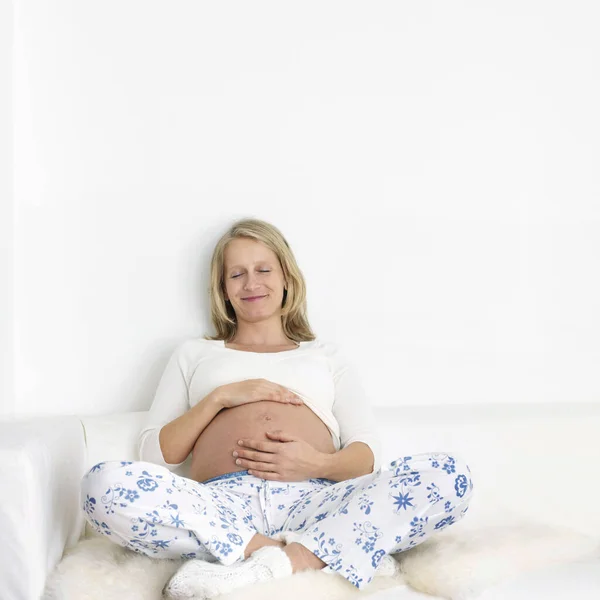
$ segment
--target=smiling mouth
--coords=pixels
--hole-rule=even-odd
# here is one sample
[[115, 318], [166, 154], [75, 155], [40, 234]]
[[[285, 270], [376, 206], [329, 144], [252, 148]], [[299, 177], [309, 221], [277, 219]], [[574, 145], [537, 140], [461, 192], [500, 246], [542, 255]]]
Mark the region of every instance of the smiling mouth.
[[265, 295], [261, 296], [259, 296], [253, 297], [243, 298], [243, 300], [248, 301], [253, 301], [261, 299], [267, 296]]

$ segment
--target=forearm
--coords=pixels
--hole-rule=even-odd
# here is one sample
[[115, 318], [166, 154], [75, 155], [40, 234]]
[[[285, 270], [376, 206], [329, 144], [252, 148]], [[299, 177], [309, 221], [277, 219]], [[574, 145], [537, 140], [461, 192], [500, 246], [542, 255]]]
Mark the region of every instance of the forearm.
[[187, 458], [199, 436], [222, 408], [216, 393], [211, 393], [184, 414], [163, 426], [159, 433], [159, 440], [161, 451], [166, 462], [170, 464], [179, 464]]
[[374, 465], [374, 456], [372, 451], [368, 445], [362, 442], [353, 442], [345, 448], [333, 454], [324, 454], [322, 463], [319, 469], [321, 473], [318, 477], [322, 477], [336, 481], [342, 481], [371, 473]]

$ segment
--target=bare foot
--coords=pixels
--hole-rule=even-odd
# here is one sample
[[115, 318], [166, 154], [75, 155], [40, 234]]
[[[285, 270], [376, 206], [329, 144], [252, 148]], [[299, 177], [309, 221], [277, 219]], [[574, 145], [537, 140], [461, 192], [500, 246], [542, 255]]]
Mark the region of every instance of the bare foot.
[[244, 553], [244, 559], [248, 558], [251, 554], [260, 548], [266, 546], [277, 546], [284, 549], [285, 543], [283, 542], [274, 540], [263, 535], [257, 533], [250, 541], [246, 547]]
[[293, 572], [303, 571], [308, 569], [319, 570], [325, 567], [326, 563], [321, 560], [313, 553], [304, 546], [296, 542], [292, 542], [284, 547], [284, 551], [288, 556], [292, 564]]

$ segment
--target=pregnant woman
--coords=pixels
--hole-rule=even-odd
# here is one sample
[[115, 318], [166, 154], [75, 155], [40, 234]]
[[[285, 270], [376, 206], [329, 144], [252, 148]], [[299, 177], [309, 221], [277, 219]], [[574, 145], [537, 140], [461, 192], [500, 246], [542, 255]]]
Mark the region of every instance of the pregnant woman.
[[[139, 461], [113, 461], [96, 464], [81, 480], [82, 506], [89, 525], [116, 543], [152, 557], [187, 559], [162, 589], [164, 599], [211, 598], [257, 581], [286, 576], [307, 569], [318, 569], [347, 579], [360, 590], [370, 582], [385, 556], [407, 550], [465, 516], [473, 488], [468, 465], [453, 454], [417, 454], [381, 465], [381, 449], [372, 411], [356, 371], [335, 344], [315, 337], [306, 318], [306, 283], [285, 238], [275, 226], [257, 219], [245, 219], [234, 224], [217, 243], [211, 260], [211, 318], [218, 334], [187, 340], [178, 346], [167, 364], [139, 438]], [[173, 472], [187, 467], [186, 476]]]

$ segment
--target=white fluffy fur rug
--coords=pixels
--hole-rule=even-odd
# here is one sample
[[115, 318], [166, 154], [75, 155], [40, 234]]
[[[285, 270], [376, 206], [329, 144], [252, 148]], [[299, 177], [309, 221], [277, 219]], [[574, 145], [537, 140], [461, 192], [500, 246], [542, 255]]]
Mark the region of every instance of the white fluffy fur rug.
[[[290, 600], [348, 600], [358, 595], [370, 595], [383, 589], [407, 585], [420, 592], [452, 600], [465, 600], [474, 598], [487, 588], [536, 569], [596, 556], [600, 559], [600, 541], [578, 533], [523, 521], [466, 528], [458, 523], [409, 551], [394, 556], [395, 572], [380, 572], [361, 593], [341, 576], [312, 571], [298, 573], [286, 578], [259, 584], [221, 596], [221, 600], [261, 600], [266, 597]], [[165, 583], [184, 561], [149, 558], [122, 548], [98, 534], [93, 534], [65, 552], [62, 560], [48, 579], [42, 600], [161, 600], [161, 591]]]

